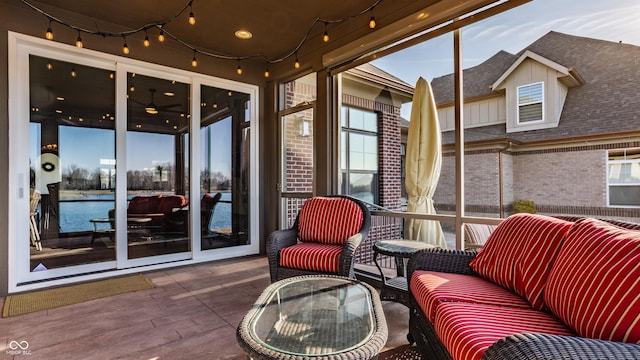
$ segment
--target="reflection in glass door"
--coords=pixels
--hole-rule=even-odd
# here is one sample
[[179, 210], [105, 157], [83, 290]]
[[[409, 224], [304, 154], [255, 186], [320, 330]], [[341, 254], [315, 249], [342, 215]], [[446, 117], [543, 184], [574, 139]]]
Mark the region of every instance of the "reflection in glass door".
[[189, 102], [190, 85], [184, 83], [128, 72], [127, 77], [127, 130], [126, 134], [127, 192], [127, 258], [131, 259], [185, 252], [190, 252], [189, 227], [189, 217], [188, 140], [190, 111]]
[[249, 211], [250, 185], [249, 181], [250, 157], [250, 98], [249, 94], [203, 85], [201, 89], [200, 154], [200, 168], [201, 248], [205, 250], [249, 244]]
[[115, 127], [114, 123], [115, 85], [112, 71], [29, 54], [29, 99], [31, 104], [29, 134], [30, 205], [29, 209], [30, 271], [34, 272], [116, 260], [113, 222], [107, 212], [115, 206]]

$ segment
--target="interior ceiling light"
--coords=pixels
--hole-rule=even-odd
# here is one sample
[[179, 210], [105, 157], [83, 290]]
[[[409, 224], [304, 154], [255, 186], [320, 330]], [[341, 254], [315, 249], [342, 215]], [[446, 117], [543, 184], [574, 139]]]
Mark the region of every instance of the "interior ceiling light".
[[240, 39], [244, 39], [244, 40], [252, 38], [252, 36], [253, 36], [251, 32], [247, 30], [244, 30], [240, 29], [242, 30], [238, 30], [235, 32], [235, 36]]
[[164, 95], [168, 97], [172, 97], [175, 96], [175, 93], [171, 92], [165, 92]]
[[145, 112], [149, 114], [154, 115], [158, 114], [158, 111], [155, 104], [154, 103], [154, 96], [156, 89], [149, 89], [149, 90], [151, 94], [151, 101], [145, 108]]
[[46, 66], [46, 67], [48, 70], [52, 70], [53, 68], [53, 66], [51, 62], [48, 62]]
[[65, 99], [65, 98], [61, 96], [57, 96], [56, 99], [56, 100], [60, 101], [64, 101]]

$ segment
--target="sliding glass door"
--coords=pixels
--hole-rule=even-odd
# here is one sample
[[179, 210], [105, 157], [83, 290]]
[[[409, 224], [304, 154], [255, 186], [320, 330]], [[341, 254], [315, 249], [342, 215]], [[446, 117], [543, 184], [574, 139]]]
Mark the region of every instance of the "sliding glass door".
[[258, 181], [250, 175], [258, 173], [254, 155], [258, 138], [250, 135], [257, 130], [257, 87], [71, 47], [15, 34], [10, 39], [10, 150], [10, 163], [9, 266], [10, 292], [136, 271], [149, 267], [155, 268], [253, 254], [259, 252], [257, 200]]

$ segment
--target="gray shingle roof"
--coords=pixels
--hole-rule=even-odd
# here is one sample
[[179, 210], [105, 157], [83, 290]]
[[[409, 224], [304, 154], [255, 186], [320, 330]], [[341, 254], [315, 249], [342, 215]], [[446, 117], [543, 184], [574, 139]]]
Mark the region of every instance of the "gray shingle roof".
[[[575, 68], [585, 80], [584, 85], [569, 89], [558, 128], [536, 130], [507, 134], [505, 125], [494, 126], [465, 130], [465, 141], [494, 139], [506, 137], [523, 142], [539, 140], [569, 138], [579, 136], [613, 133], [627, 131], [640, 130], [640, 92], [638, 88], [640, 81], [640, 46], [606, 41], [564, 34], [552, 31], [535, 41], [515, 56], [501, 51], [480, 65], [464, 71], [465, 97], [487, 94], [491, 92], [489, 87], [524, 51], [528, 50], [570, 68]], [[453, 84], [453, 75], [446, 75], [432, 81], [436, 102], [440, 103], [452, 100]], [[443, 143], [453, 143], [453, 132], [443, 133]]]

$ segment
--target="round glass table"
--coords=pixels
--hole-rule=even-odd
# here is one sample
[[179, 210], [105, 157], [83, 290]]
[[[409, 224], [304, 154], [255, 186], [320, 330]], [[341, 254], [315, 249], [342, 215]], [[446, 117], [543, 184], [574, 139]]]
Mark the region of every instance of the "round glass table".
[[237, 340], [250, 359], [374, 359], [387, 341], [387, 328], [381, 303], [374, 288], [367, 284], [346, 277], [315, 275], [308, 275], [289, 278], [274, 283], [265, 289], [252, 308], [244, 317], [237, 329]]

